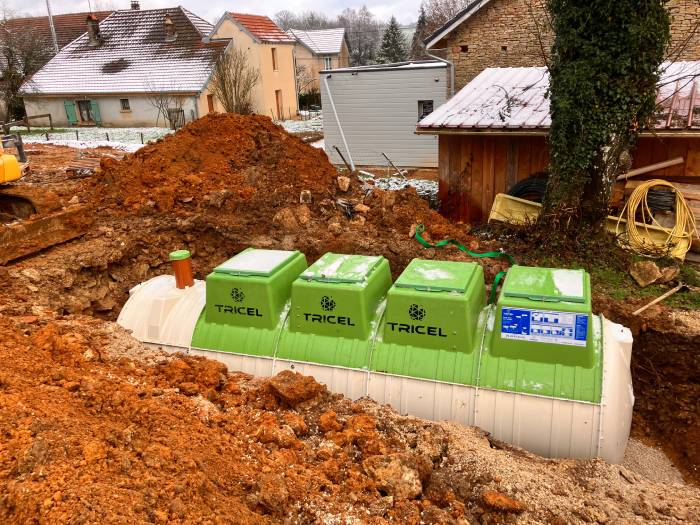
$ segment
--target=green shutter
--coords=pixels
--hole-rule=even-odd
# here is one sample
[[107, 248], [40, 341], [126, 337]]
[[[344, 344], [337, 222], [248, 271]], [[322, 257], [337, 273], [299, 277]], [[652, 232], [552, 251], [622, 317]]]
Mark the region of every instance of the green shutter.
[[91, 111], [94, 122], [98, 125], [102, 124], [101, 123], [101, 118], [99, 108], [97, 102], [93, 100], [90, 101], [91, 107]]
[[77, 116], [75, 104], [73, 101], [68, 101], [64, 101], [64, 105], [68, 122], [72, 125], [76, 125], [78, 121]]

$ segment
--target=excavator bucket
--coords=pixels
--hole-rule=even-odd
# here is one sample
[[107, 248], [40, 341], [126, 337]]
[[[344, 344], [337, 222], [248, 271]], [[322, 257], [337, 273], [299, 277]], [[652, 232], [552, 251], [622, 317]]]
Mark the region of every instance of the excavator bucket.
[[22, 174], [21, 169], [16, 157], [13, 155], [2, 153], [0, 156], [0, 184], [16, 181], [21, 178]]

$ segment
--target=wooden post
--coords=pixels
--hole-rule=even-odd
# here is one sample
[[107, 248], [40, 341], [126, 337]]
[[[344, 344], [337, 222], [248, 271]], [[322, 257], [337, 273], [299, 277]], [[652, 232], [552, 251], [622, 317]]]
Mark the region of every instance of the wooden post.
[[104, 133], [106, 134], [106, 139], [109, 143], [109, 134], [108, 132]]
[[79, 139], [79, 133], [77, 129], [75, 130], [76, 140], [77, 142]]
[[140, 132], [141, 144], [144, 144], [144, 137], [143, 132]]
[[52, 118], [51, 114], [48, 114], [49, 122], [50, 126], [50, 130], [52, 130], [54, 129], [52, 121]]

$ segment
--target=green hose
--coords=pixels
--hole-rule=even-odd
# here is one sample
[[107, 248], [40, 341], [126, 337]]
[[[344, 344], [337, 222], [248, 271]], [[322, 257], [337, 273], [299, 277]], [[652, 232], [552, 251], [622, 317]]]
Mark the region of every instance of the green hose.
[[[454, 245], [460, 250], [475, 258], [492, 258], [503, 257], [512, 265], [516, 264], [515, 259], [510, 255], [502, 251], [495, 251], [480, 253], [471, 251], [458, 241], [453, 239], [448, 239], [442, 240], [434, 244], [428, 242], [421, 236], [425, 231], [425, 226], [419, 223], [416, 227], [415, 238], [420, 244], [427, 248], [436, 248], [443, 247], [450, 244]], [[500, 282], [506, 275], [508, 271], [501, 271], [495, 276], [489, 297], [489, 304], [493, 304], [495, 300], [496, 291]]]

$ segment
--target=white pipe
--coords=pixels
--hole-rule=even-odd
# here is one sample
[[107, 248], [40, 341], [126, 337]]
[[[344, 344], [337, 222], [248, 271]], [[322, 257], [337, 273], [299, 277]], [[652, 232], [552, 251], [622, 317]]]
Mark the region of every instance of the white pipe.
[[[435, 55], [431, 54], [426, 47], [426, 54], [430, 57], [446, 64], [447, 64], [450, 71], [450, 99], [454, 95], [455, 91], [455, 69], [454, 65], [451, 61], [447, 60]], [[447, 47], [445, 50], [447, 51]]]
[[324, 82], [334, 116], [339, 129], [340, 133], [349, 161], [352, 171], [355, 171], [355, 167], [353, 159], [350, 151], [338, 116], [334, 102], [327, 80], [330, 75], [326, 75], [323, 80]]

